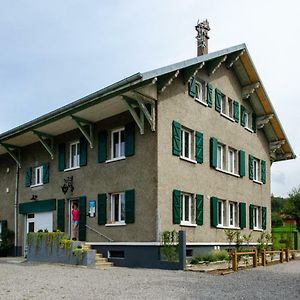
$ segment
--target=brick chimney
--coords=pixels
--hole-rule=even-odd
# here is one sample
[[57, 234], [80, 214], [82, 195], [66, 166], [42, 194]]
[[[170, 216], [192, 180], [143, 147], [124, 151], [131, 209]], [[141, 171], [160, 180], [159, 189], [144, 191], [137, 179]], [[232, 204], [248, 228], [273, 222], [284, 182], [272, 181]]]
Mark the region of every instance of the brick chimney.
[[197, 34], [196, 38], [197, 40], [197, 56], [198, 56], [209, 53], [208, 52], [208, 38], [209, 40], [208, 31], [210, 30], [209, 23], [207, 20], [204, 20], [204, 21], [200, 23], [198, 19], [197, 25], [195, 27]]

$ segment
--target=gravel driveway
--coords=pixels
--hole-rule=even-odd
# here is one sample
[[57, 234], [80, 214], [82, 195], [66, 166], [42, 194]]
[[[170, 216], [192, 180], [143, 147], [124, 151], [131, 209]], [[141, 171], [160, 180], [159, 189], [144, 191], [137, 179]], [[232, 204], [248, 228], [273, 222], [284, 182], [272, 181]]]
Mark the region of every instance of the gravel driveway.
[[107, 270], [89, 269], [78, 267], [54, 265], [24, 263], [20, 264], [0, 263], [0, 299], [73, 299], [191, 299], [293, 299], [300, 299], [300, 261], [291, 261], [293, 262], [270, 266], [265, 268], [261, 267], [242, 271], [224, 276], [219, 276], [202, 273], [145, 269], [112, 268]]

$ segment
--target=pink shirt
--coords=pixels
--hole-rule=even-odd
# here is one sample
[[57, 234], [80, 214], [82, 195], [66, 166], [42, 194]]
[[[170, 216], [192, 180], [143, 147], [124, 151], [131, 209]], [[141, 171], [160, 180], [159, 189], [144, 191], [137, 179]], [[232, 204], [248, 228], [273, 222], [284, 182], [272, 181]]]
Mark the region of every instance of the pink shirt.
[[79, 221], [79, 210], [78, 209], [76, 210], [73, 209], [72, 212], [72, 220], [75, 221]]

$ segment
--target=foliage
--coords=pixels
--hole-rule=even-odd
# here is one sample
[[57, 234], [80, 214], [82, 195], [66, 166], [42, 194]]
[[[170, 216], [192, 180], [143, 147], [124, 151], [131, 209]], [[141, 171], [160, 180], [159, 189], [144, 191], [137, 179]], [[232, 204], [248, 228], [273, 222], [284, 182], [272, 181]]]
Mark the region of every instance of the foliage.
[[214, 250], [210, 252], [205, 254], [194, 257], [191, 261], [191, 264], [208, 263], [218, 261], [229, 261], [230, 259], [230, 257], [227, 251], [225, 250]]
[[165, 231], [162, 233], [161, 240], [162, 244], [161, 251], [162, 256], [168, 261], [170, 262], [174, 262], [178, 261], [179, 257], [179, 245], [178, 234], [179, 233], [174, 230], [172, 231]]
[[300, 231], [300, 187], [296, 188], [295, 188], [289, 193], [287, 201], [284, 206], [282, 210], [282, 212], [295, 218], [297, 225], [297, 230]]
[[263, 249], [269, 250], [269, 244], [272, 240], [272, 234], [266, 231], [263, 231], [257, 241], [257, 250], [259, 254], [261, 253]]
[[[272, 230], [272, 235], [273, 249], [275, 250], [279, 250], [285, 248], [293, 249], [294, 247], [294, 231], [295, 227], [290, 227], [286, 226], [288, 227], [274, 228]], [[300, 239], [299, 241], [299, 248], [300, 246]]]
[[274, 227], [278, 227], [283, 226], [283, 222], [281, 217], [280, 217], [279, 213], [275, 212], [272, 212], [271, 216], [272, 222], [272, 228]]
[[248, 245], [249, 245], [252, 235], [252, 231], [249, 235], [243, 234], [245, 235], [241, 236], [241, 230], [229, 229], [225, 229], [224, 232], [226, 236], [227, 240], [230, 245], [234, 242], [237, 251], [242, 251], [243, 247], [243, 243], [245, 243]]
[[80, 258], [82, 261], [84, 257], [87, 252], [87, 250], [83, 248], [79, 247], [78, 247], [74, 249], [73, 250], [73, 255], [75, 256], [79, 256], [80, 254]]
[[277, 197], [273, 195], [271, 197], [271, 207], [272, 213], [280, 213], [282, 210], [284, 206], [287, 201], [287, 199], [286, 198], [278, 197]]
[[14, 232], [11, 230], [7, 228], [6, 228], [1, 232], [1, 236], [0, 249], [2, 251], [6, 251], [12, 247], [13, 245]]

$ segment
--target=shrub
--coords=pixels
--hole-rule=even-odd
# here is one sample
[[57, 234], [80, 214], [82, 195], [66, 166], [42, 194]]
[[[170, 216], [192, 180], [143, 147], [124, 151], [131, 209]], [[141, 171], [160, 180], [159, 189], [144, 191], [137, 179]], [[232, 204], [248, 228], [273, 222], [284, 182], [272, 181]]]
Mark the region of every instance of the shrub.
[[205, 254], [194, 257], [191, 261], [191, 264], [198, 264], [202, 262], [203, 263], [208, 263], [218, 261], [227, 261], [231, 258], [226, 250], [214, 250], [210, 252]]

